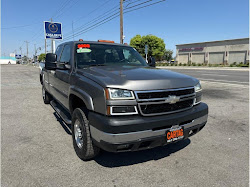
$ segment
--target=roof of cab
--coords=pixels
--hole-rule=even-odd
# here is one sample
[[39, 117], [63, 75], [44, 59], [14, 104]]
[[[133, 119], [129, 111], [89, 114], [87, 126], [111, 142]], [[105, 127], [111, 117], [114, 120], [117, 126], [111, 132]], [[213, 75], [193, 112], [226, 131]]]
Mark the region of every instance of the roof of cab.
[[130, 46], [128, 45], [116, 43], [103, 42], [93, 41], [86, 41], [82, 40], [84, 41], [71, 41], [65, 42], [59, 45], [67, 44], [65, 43], [72, 44], [72, 43], [75, 44], [81, 43], [92, 44], [100, 44], [109, 45], [124, 46]]

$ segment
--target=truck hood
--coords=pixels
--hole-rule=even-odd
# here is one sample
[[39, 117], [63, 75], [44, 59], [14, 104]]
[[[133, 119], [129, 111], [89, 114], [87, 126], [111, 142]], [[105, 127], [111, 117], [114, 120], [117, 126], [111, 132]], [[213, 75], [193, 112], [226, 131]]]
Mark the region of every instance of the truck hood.
[[87, 77], [92, 80], [104, 87], [125, 89], [130, 90], [154, 90], [163, 89], [178, 88], [195, 86], [198, 82], [198, 80], [192, 77], [182, 74], [167, 70], [154, 68], [150, 67], [145, 67], [123, 66], [97, 66], [93, 67], [90, 67], [82, 69], [78, 69], [77, 72], [83, 76]]

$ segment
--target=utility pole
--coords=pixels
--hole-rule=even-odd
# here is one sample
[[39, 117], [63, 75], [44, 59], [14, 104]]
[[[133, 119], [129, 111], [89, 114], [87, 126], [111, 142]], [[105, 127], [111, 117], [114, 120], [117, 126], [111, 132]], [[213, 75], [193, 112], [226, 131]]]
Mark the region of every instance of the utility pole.
[[[51, 39], [51, 53], [53, 53], [53, 39]], [[51, 19], [51, 24], [53, 21], [51, 17]]]
[[123, 34], [123, 1], [125, 0], [120, 0], [120, 43], [123, 44], [123, 39], [124, 41]]
[[21, 55], [22, 57], [22, 47], [18, 48], [20, 49]]
[[34, 44], [34, 48], [35, 52], [34, 61], [36, 61], [36, 55], [37, 51], [36, 48], [36, 44]]
[[47, 46], [46, 37], [45, 40], [45, 54], [47, 54]]
[[35, 56], [37, 52], [36, 48], [36, 44], [34, 44]]
[[73, 38], [73, 42], [75, 40], [74, 37], [74, 33], [73, 24], [73, 20], [72, 22], [72, 26]]
[[23, 41], [26, 42], [27, 52], [27, 59], [28, 57], [28, 43], [30, 42], [27, 41]]

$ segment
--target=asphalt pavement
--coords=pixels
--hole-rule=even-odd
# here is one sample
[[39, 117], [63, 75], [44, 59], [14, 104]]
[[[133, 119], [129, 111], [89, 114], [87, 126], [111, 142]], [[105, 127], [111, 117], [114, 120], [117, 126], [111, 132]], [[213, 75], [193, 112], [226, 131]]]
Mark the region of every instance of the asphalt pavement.
[[[34, 67], [21, 65], [1, 65], [1, 72], [1, 187], [10, 187], [49, 186], [53, 187], [84, 186], [114, 186], [139, 186], [199, 187], [203, 186], [228, 187], [244, 187], [249, 186], [249, 85], [237, 83], [226, 83], [210, 81], [201, 81], [203, 88], [203, 101], [209, 105], [209, 116], [207, 125], [197, 134], [186, 140], [173, 144], [145, 151], [122, 153], [117, 154], [104, 152], [94, 160], [86, 162], [79, 159], [76, 155], [73, 148], [70, 128], [62, 122], [50, 105], [45, 105], [42, 99], [41, 86], [39, 80], [39, 69]], [[230, 81], [238, 81], [242, 79], [246, 82], [246, 78], [239, 78], [238, 72], [231, 72], [233, 77]], [[202, 73], [186, 72], [192, 74], [196, 77], [200, 77]], [[213, 70], [209, 73], [216, 74]]]
[[220, 82], [234, 84], [238, 84], [249, 85], [249, 69], [247, 68], [231, 68], [233, 69], [227, 68], [226, 69], [220, 68], [196, 68], [176, 67], [173, 66], [169, 67], [159, 67], [165, 69], [189, 75], [199, 79], [200, 80], [205, 81], [216, 82]]

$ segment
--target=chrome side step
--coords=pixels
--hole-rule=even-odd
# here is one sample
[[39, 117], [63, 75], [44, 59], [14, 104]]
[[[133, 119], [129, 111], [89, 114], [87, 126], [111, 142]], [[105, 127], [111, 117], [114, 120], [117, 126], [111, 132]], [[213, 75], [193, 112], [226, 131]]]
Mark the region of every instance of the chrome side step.
[[70, 118], [70, 115], [67, 115], [66, 111], [58, 104], [57, 104], [53, 99], [50, 103], [53, 108], [56, 112], [63, 120], [66, 124], [71, 124], [72, 122]]

